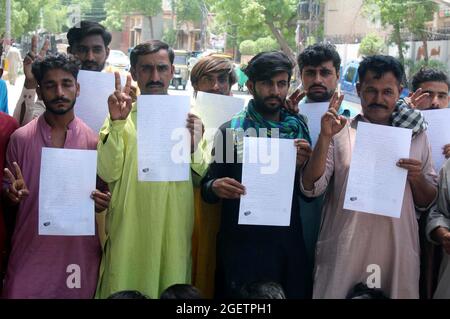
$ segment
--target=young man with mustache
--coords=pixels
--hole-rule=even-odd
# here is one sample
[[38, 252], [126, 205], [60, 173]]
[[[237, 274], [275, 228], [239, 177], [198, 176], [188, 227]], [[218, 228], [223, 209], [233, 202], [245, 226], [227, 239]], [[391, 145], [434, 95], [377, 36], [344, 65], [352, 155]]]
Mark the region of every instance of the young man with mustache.
[[[109, 115], [100, 133], [100, 140], [98, 144], [98, 171], [101, 178], [108, 183], [113, 195], [111, 207], [106, 216], [109, 229], [102, 261], [101, 276], [96, 297], [105, 298], [119, 290], [137, 290], [153, 298], [158, 297], [163, 290], [176, 283], [191, 283], [191, 247], [194, 216], [193, 180], [178, 182], [138, 182], [137, 131], [137, 105], [133, 104], [130, 95], [132, 78], [128, 77], [126, 86], [122, 89], [119, 74], [115, 72], [116, 78], [116, 91], [108, 98]], [[174, 51], [165, 43], [155, 39], [138, 45], [131, 51], [131, 73], [143, 95], [167, 95], [169, 85], [174, 73]], [[197, 158], [197, 153], [202, 150], [196, 146], [203, 133], [200, 119], [190, 113], [187, 119], [187, 127], [191, 135], [191, 146], [192, 158]], [[200, 164], [191, 163], [192, 174], [202, 176], [204, 167]]]
[[[112, 37], [110, 33], [101, 24], [90, 21], [81, 21], [79, 26], [75, 26], [68, 30], [67, 37], [69, 44], [67, 52], [77, 57], [81, 62], [81, 70], [101, 72], [103, 70], [110, 51], [109, 47]], [[33, 36], [31, 46], [31, 50], [24, 59], [23, 64], [25, 76], [25, 81], [23, 91], [14, 111], [14, 116], [21, 126], [26, 124], [43, 113], [46, 109], [42, 100], [36, 98], [36, 93], [37, 83], [33, 75], [31, 68], [33, 62], [37, 59], [43, 59], [47, 53], [49, 46], [48, 40], [45, 41], [41, 51], [37, 54], [37, 36]]]
[[[38, 234], [39, 204], [39, 191], [47, 191], [39, 189], [41, 154], [43, 147], [95, 150], [98, 138], [96, 133], [74, 114], [74, 107], [79, 91], [77, 80], [79, 63], [64, 54], [46, 56], [42, 61], [36, 61], [33, 65], [32, 71], [38, 85], [37, 90], [38, 96], [45, 103], [46, 111], [42, 115], [17, 130], [12, 134], [7, 150], [3, 197], [9, 204], [17, 207], [16, 223], [12, 241], [12, 248], [6, 275], [3, 298], [43, 298], [47, 299], [72, 298], [93, 298], [97, 283], [101, 252], [101, 248], [98, 235], [92, 236], [47, 236]], [[108, 207], [111, 195], [95, 189], [90, 196], [95, 202], [96, 213], [102, 211]], [[71, 265], [79, 266], [81, 278], [80, 287], [71, 288], [67, 283]]]
[[247, 283], [261, 280], [278, 282], [284, 289], [288, 298], [310, 298], [311, 275], [307, 266], [306, 255], [297, 198], [298, 188], [294, 188], [290, 225], [285, 227], [246, 225], [238, 224], [240, 197], [245, 194], [245, 185], [241, 185], [242, 167], [243, 135], [250, 130], [263, 137], [266, 131], [269, 138], [278, 132], [280, 138], [292, 139], [297, 148], [297, 163], [298, 167], [304, 164], [311, 151], [307, 126], [302, 116], [288, 113], [284, 108], [291, 79], [293, 64], [283, 52], [263, 52], [252, 58], [244, 72], [248, 77], [247, 87], [253, 96], [246, 108], [220, 127], [220, 131], [214, 143], [213, 155], [217, 156], [210, 165], [207, 176], [202, 180], [202, 198], [209, 203], [222, 202], [221, 224], [217, 239], [215, 296], [219, 298], [236, 298], [242, 285]]
[[[193, 256], [192, 278], [193, 285], [200, 289], [206, 298], [212, 298], [214, 294], [214, 280], [216, 248], [216, 238], [220, 223], [220, 216], [221, 204], [206, 204], [201, 198], [200, 189], [196, 186], [194, 190], [195, 200], [195, 217], [192, 252]], [[193, 66], [191, 73], [191, 82], [194, 89], [194, 96], [199, 92], [205, 92], [213, 94], [227, 95], [231, 95], [231, 88], [237, 81], [233, 64], [230, 60], [220, 57], [211, 55], [202, 58]], [[208, 157], [205, 161], [209, 164], [209, 155], [205, 153], [209, 148], [208, 141], [204, 138], [199, 145], [204, 151], [204, 155]]]
[[[404, 71], [403, 66], [393, 56], [369, 56], [361, 62], [358, 71], [360, 81], [357, 86], [358, 93], [361, 99], [362, 113], [350, 121], [338, 113], [339, 103], [336, 93], [331, 100], [329, 110], [322, 118], [320, 135], [310, 159], [302, 172], [300, 189], [307, 197], [317, 197], [326, 192], [320, 233], [316, 249], [313, 298], [344, 298], [356, 282], [366, 283], [370, 274], [367, 269], [371, 265], [378, 265], [381, 272], [380, 279], [381, 289], [391, 298], [419, 298], [419, 277], [420, 269], [418, 224], [416, 218], [416, 208], [425, 211], [434, 203], [437, 193], [437, 177], [432, 164], [430, 146], [425, 132], [426, 126], [423, 116], [420, 112], [409, 108], [404, 104], [398, 103]], [[413, 132], [409, 159], [399, 159], [397, 165], [409, 171], [400, 219], [342, 209], [345, 191], [358, 122], [363, 122], [408, 128]]]

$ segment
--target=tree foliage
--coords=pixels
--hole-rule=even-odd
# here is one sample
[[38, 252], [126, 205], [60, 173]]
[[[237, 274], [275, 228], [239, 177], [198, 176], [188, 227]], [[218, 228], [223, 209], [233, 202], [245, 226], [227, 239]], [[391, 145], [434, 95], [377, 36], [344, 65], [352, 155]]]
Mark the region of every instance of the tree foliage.
[[363, 56], [368, 56], [372, 55], [381, 54], [384, 50], [385, 45], [383, 39], [377, 35], [373, 34], [367, 34], [362, 40], [360, 44], [359, 50], [359, 54]]

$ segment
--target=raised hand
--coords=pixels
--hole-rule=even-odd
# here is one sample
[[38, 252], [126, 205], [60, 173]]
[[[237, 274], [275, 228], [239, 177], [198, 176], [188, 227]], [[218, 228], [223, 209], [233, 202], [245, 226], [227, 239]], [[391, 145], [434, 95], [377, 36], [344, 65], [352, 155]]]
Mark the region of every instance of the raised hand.
[[38, 54], [37, 50], [38, 36], [34, 34], [31, 41], [31, 51], [29, 51], [25, 57], [23, 62], [23, 66], [25, 77], [25, 82], [24, 84], [27, 89], [33, 89], [37, 87], [37, 83], [35, 78], [32, 72], [32, 65], [34, 61], [44, 58], [49, 48], [50, 43], [47, 38]]
[[409, 182], [411, 183], [415, 183], [420, 182], [422, 178], [423, 180], [422, 167], [422, 162], [414, 159], [400, 159], [397, 164], [397, 166], [401, 167], [408, 170], [408, 174], [407, 177]]
[[120, 120], [125, 120], [128, 116], [131, 110], [132, 106], [132, 99], [130, 95], [131, 87], [131, 76], [127, 74], [126, 84], [122, 91], [120, 75], [118, 72], [115, 72], [115, 89], [114, 93], [109, 96], [108, 101], [108, 105], [111, 121]]
[[338, 111], [340, 107], [344, 97], [344, 95], [337, 96], [339, 95], [336, 91], [331, 98], [328, 111], [322, 116], [321, 123], [321, 130], [320, 134], [326, 137], [330, 138], [342, 130], [342, 128], [346, 125], [347, 121], [345, 117], [338, 114]]
[[422, 102], [426, 100], [425, 99], [429, 97], [430, 93], [421, 93], [424, 91], [420, 88], [413, 93], [413, 94], [408, 97], [403, 98], [405, 101], [411, 108], [416, 109], [423, 109], [427, 107], [427, 105], [422, 105]]
[[16, 162], [12, 162], [16, 172], [16, 176], [14, 176], [8, 168], [4, 168], [4, 177], [9, 181], [10, 185], [6, 190], [6, 196], [10, 199], [12, 203], [17, 204], [21, 202], [21, 200], [29, 195], [29, 191], [23, 177], [21, 170], [19, 166]]
[[189, 112], [187, 122], [187, 126], [186, 126], [189, 130], [191, 137], [191, 153], [192, 153], [197, 149], [198, 145], [198, 144], [203, 136], [204, 130], [204, 126], [200, 118], [197, 116]]
[[245, 195], [245, 187], [239, 182], [232, 178], [224, 177], [226, 178], [222, 178], [214, 180], [212, 187], [213, 192], [220, 198], [225, 199], [239, 199], [241, 195]]
[[293, 114], [298, 114], [299, 112], [299, 107], [298, 105], [301, 100], [306, 96], [306, 92], [298, 88], [294, 91], [292, 95], [291, 95], [286, 99], [285, 104], [284, 106], [287, 111]]

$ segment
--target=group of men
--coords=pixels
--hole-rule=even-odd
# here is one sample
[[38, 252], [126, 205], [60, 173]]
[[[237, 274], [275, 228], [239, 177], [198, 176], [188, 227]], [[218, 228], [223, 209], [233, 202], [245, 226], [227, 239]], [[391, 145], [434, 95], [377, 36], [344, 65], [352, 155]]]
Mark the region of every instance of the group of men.
[[[294, 63], [283, 52], [263, 52], [252, 58], [245, 70], [248, 80], [246, 84], [252, 98], [241, 112], [224, 121], [215, 140], [210, 142], [202, 138], [204, 127], [199, 116], [189, 113], [185, 123], [191, 137], [190, 179], [182, 182], [138, 182], [137, 106], [132, 81], [136, 82], [141, 95], [167, 95], [169, 84], [174, 74], [174, 52], [166, 43], [154, 40], [137, 45], [131, 52], [131, 73], [123, 86], [119, 74], [115, 74], [115, 85], [107, 101], [109, 113], [98, 135], [75, 115], [74, 104], [81, 90], [77, 78], [79, 69], [102, 72], [109, 53], [110, 33], [97, 23], [83, 21], [80, 26], [68, 31], [69, 54], [47, 55], [48, 43], [38, 54], [35, 40], [32, 51], [24, 58], [25, 85], [13, 118], [0, 114], [1, 163], [5, 170], [1, 208], [15, 220], [7, 266], [2, 295], [6, 298], [105, 298], [122, 290], [136, 290], [155, 299], [172, 284], [194, 283], [207, 297], [228, 298], [237, 297], [242, 287], [253, 282], [278, 282], [288, 298], [345, 298], [356, 284], [368, 282], [368, 265], [378, 264], [381, 270], [380, 289], [391, 298], [419, 298], [420, 257], [418, 212], [425, 214], [431, 209], [426, 231], [430, 239], [450, 253], [449, 164], [444, 165], [439, 178], [434, 168], [426, 132], [427, 124], [420, 110], [448, 107], [449, 80], [444, 73], [429, 69], [422, 69], [412, 80], [415, 93], [405, 100], [400, 99], [404, 68], [394, 57], [380, 55], [364, 58], [358, 70], [359, 80], [357, 88], [363, 112], [357, 114], [343, 103], [343, 95], [336, 93], [341, 60], [334, 47], [328, 44], [316, 44], [305, 49], [297, 59], [304, 91], [289, 92]], [[44, 236], [38, 234], [39, 204], [39, 181], [42, 147], [98, 150], [97, 187], [91, 194], [97, 212], [107, 211], [104, 244], [100, 243], [98, 230], [95, 236]], [[397, 165], [409, 172], [400, 219], [342, 209], [357, 126], [361, 122], [408, 128], [413, 132], [410, 157], [399, 159]], [[250, 128], [258, 134], [264, 129], [265, 137], [291, 139], [297, 153], [289, 226], [242, 225], [238, 223], [240, 199], [247, 194], [242, 181], [243, 138]], [[200, 60], [192, 69], [191, 80], [195, 92], [229, 95], [236, 78], [232, 63], [222, 58], [210, 56]], [[316, 146], [312, 148], [307, 118], [300, 113], [303, 103], [328, 102], [330, 109], [322, 116], [320, 133]], [[6, 233], [0, 218], [0, 249], [5, 250]], [[72, 283], [73, 264], [78, 266], [79, 282]], [[443, 297], [449, 284], [443, 278], [440, 284]], [[445, 145], [442, 151], [450, 157], [450, 145]], [[213, 143], [211, 155], [206, 153], [208, 143]]]

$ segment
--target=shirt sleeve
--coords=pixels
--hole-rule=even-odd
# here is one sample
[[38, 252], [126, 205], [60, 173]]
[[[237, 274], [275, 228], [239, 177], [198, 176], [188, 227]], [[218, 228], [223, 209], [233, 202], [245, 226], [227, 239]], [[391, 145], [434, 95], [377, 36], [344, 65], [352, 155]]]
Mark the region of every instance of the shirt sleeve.
[[311, 190], [307, 190], [304, 188], [303, 181], [304, 170], [307, 165], [305, 165], [301, 168], [300, 175], [300, 191], [307, 197], [314, 197], [312, 198], [318, 197], [324, 193], [325, 193], [331, 178], [334, 173], [334, 138], [333, 138], [328, 149], [327, 158], [325, 166], [325, 170], [322, 176], [320, 176], [318, 180], [314, 182], [313, 189]]
[[436, 228], [441, 227], [446, 228], [450, 230], [450, 197], [449, 193], [450, 187], [450, 180], [449, 176], [450, 172], [450, 161], [447, 161], [444, 167], [441, 169], [439, 179], [438, 197], [436, 205], [431, 208], [427, 221], [426, 230], [426, 234], [429, 241], [439, 246], [439, 244], [431, 239], [431, 234]]
[[103, 181], [110, 183], [118, 181], [121, 177], [123, 169], [125, 148], [123, 136], [124, 134], [126, 122], [130, 119], [130, 115], [127, 120], [120, 120], [112, 121], [109, 116], [101, 130], [97, 147], [98, 154], [97, 165], [98, 174]]
[[27, 89], [24, 85], [22, 92], [14, 110], [13, 116], [18, 122], [20, 126], [23, 126], [29, 122], [34, 118], [41, 114], [45, 111], [45, 107], [42, 101], [36, 101], [36, 89]]
[[[426, 134], [422, 133], [423, 134], [424, 144], [421, 161], [422, 163], [422, 171], [424, 175], [426, 180], [433, 186], [437, 186], [438, 182], [438, 176], [434, 168], [434, 163], [431, 156], [432, 153], [430, 144], [429, 143], [428, 138]], [[433, 200], [428, 206], [424, 207], [420, 207], [415, 205], [416, 210], [420, 212], [425, 212], [429, 211], [436, 201], [438, 196], [438, 192]]]

